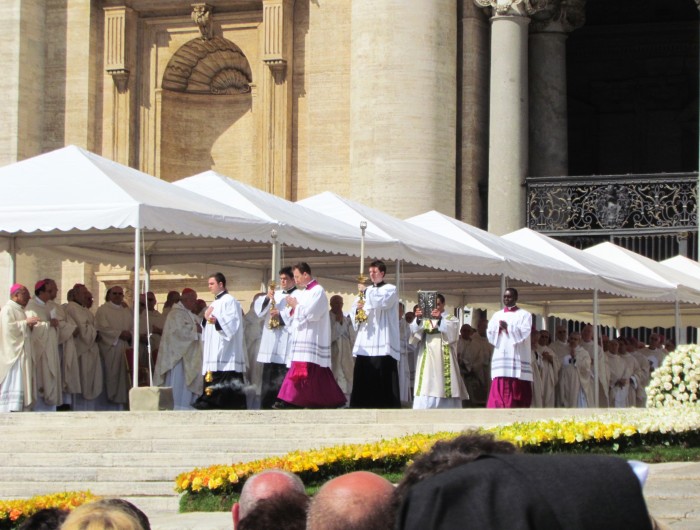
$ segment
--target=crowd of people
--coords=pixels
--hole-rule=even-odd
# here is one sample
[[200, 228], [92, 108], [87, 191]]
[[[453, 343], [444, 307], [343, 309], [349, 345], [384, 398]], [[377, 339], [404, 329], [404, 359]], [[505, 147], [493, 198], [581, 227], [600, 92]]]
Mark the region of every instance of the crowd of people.
[[[311, 498], [298, 475], [279, 469], [268, 469], [248, 478], [231, 510], [234, 530], [267, 530], [281, 528], [289, 530], [424, 530], [454, 530], [464, 528], [500, 530], [618, 530], [624, 528], [647, 530], [665, 528], [649, 514], [643, 495], [643, 488], [648, 472], [647, 464], [605, 456], [581, 455], [523, 455], [509, 442], [495, 440], [493, 436], [471, 432], [447, 441], [438, 442], [427, 452], [416, 457], [395, 485], [384, 477], [368, 471], [355, 471], [327, 480]], [[71, 514], [52, 509], [42, 511], [25, 522], [21, 530], [146, 530], [150, 528], [148, 518], [132, 504], [118, 499], [106, 499], [79, 506]]]
[[[306, 262], [280, 269], [278, 287], [256, 295], [247, 314], [227, 288], [223, 273], [211, 274], [207, 283], [213, 300], [208, 306], [192, 288], [169, 292], [161, 314], [152, 291], [140, 296], [140, 336], [133, 337], [133, 312], [124, 302], [124, 288], [115, 285], [107, 291], [105, 302], [92, 314], [93, 297], [85, 285], [75, 284], [67, 294], [67, 304], [57, 304], [57, 283], [49, 278], [36, 282], [33, 295], [21, 284], [12, 285], [9, 299], [0, 312], [0, 411], [122, 410], [128, 406], [128, 392], [136, 369], [141, 383], [172, 388], [175, 409], [395, 408], [528, 407], [595, 407], [610, 407], [646, 406], [645, 387], [672, 345], [665, 345], [660, 335], [652, 333], [648, 346], [632, 337], [600, 338], [596, 365], [592, 325], [570, 334], [566, 326], [557, 327], [553, 338], [548, 330], [536, 330], [531, 314], [517, 306], [517, 289], [505, 289], [503, 309], [479, 320], [474, 329], [446, 311], [444, 296], [438, 293], [426, 315], [419, 304], [406, 313], [395, 285], [385, 282], [386, 265], [378, 259], [369, 265], [370, 284], [361, 283], [349, 312], [343, 311], [343, 298], [337, 294], [329, 299]], [[138, 341], [140, 357], [133, 367], [133, 342]]]

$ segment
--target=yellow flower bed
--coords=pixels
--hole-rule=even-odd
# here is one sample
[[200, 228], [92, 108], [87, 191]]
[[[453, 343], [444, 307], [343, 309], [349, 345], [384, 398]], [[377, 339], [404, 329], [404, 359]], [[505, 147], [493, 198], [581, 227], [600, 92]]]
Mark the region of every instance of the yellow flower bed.
[[[180, 474], [176, 479], [176, 491], [181, 492], [219, 491], [223, 489], [238, 491], [243, 482], [250, 476], [266, 469], [279, 468], [302, 475], [317, 474], [321, 480], [334, 472], [344, 472], [368, 467], [399, 468], [409, 462], [414, 455], [426, 451], [437, 441], [457, 437], [459, 432], [442, 432], [433, 434], [415, 434], [371, 443], [343, 445], [308, 451], [294, 451], [282, 457], [275, 457], [229, 465], [217, 465], [206, 468], [199, 468]], [[545, 420], [515, 423], [486, 429], [500, 439], [512, 442], [519, 447], [533, 449], [544, 446], [554, 447], [570, 445], [610, 443], [637, 435], [683, 433], [700, 431], [700, 406], [690, 405], [669, 410], [650, 409], [618, 409], [588, 418]]]
[[29, 499], [9, 500], [4, 501], [0, 499], [0, 528], [10, 528], [15, 524], [41, 510], [48, 508], [56, 508], [66, 510], [70, 510], [87, 502], [90, 502], [98, 498], [88, 491], [83, 491], [79, 492], [65, 492], [48, 495], [36, 496]]

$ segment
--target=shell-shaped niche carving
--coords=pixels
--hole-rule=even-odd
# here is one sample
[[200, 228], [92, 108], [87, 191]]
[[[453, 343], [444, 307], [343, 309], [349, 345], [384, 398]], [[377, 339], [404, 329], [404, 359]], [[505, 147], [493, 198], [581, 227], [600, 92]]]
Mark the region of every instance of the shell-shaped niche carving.
[[195, 39], [183, 45], [171, 58], [164, 73], [162, 85], [164, 89], [180, 92], [203, 94], [237, 94], [249, 92], [252, 79], [251, 69], [246, 57], [240, 49], [233, 43], [221, 37], [215, 37], [209, 40]]

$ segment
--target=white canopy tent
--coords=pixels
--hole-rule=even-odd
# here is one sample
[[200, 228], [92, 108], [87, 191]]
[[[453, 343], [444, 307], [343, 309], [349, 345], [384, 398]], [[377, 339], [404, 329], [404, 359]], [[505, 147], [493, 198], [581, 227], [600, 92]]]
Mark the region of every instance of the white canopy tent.
[[[275, 225], [214, 201], [203, 201], [200, 196], [138, 171], [106, 159], [74, 146], [68, 147], [0, 168], [0, 246], [9, 252], [12, 261], [10, 282], [14, 282], [15, 253], [51, 254], [63, 258], [128, 265], [130, 261], [134, 267], [134, 298], [138, 304], [142, 247], [147, 247], [149, 253], [167, 260], [172, 251], [191, 253], [207, 243], [212, 247], [230, 248], [232, 240], [254, 242], [265, 248], [269, 247], [270, 234]], [[139, 317], [134, 310], [134, 334], [138, 337]], [[134, 341], [134, 358], [138, 360], [138, 341]], [[134, 385], [137, 386], [137, 373], [134, 369]]]
[[454, 241], [432, 233], [423, 228], [414, 226], [383, 212], [339, 196], [330, 192], [325, 192], [296, 202], [298, 204], [327, 216], [332, 217], [350, 226], [358, 226], [362, 220], [368, 222], [367, 234], [393, 242], [393, 249], [388, 248], [380, 254], [376, 253], [366, 255], [385, 260], [395, 260], [439, 270], [481, 275], [492, 274], [500, 275], [503, 271], [504, 260], [500, 257], [485, 251], [459, 244]]
[[[344, 266], [349, 271], [356, 270], [361, 248], [361, 231], [359, 223], [355, 226], [350, 226], [331, 217], [309, 209], [301, 205], [263, 191], [212, 171], [208, 171], [174, 182], [175, 186], [195, 192], [204, 196], [236, 207], [255, 217], [277, 223], [280, 227], [278, 241], [282, 245], [295, 248], [285, 248], [284, 252], [287, 259], [302, 259], [325, 269], [330, 265], [337, 269]], [[378, 237], [373, 233], [367, 233], [364, 242], [367, 255], [391, 254], [399, 251], [396, 241]]]

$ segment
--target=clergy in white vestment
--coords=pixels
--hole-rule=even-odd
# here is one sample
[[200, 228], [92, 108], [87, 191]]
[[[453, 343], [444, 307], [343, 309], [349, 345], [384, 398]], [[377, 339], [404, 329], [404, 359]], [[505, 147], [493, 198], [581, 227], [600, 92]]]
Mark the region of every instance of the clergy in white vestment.
[[55, 301], [57, 296], [58, 290], [55, 281], [50, 280], [53, 284], [52, 297], [48, 304], [51, 313], [56, 315], [59, 325], [57, 329], [58, 333], [59, 353], [63, 388], [62, 389], [63, 394], [62, 398], [63, 406], [68, 409], [72, 407], [73, 403], [73, 396], [81, 393], [80, 374], [79, 363], [74, 338], [78, 333], [77, 326], [67, 315], [64, 307]]
[[356, 334], [351, 317], [347, 314], [343, 312], [343, 298], [339, 295], [335, 295], [330, 298], [330, 305], [329, 316], [331, 324], [331, 368], [337, 383], [347, 398], [350, 396], [353, 387], [354, 359], [352, 352]]
[[[291, 318], [291, 306], [286, 305], [286, 297], [294, 294], [297, 289], [295, 284], [293, 271], [291, 267], [283, 267], [279, 272], [279, 290], [270, 289], [265, 297], [258, 298], [255, 303], [254, 310], [264, 321], [262, 336], [257, 354], [257, 361], [262, 367], [261, 409], [272, 409], [291, 361], [291, 334], [290, 330]], [[274, 299], [274, 308], [271, 306]]]
[[621, 408], [635, 405], [630, 402], [630, 388], [633, 384], [634, 374], [638, 364], [636, 360], [630, 354], [625, 351], [620, 349], [620, 343], [616, 340], [612, 340], [608, 342], [609, 351], [605, 353], [608, 355], [611, 378], [611, 382], [610, 403], [611, 407]]
[[87, 307], [90, 294], [85, 285], [76, 283], [72, 289], [73, 294], [72, 298], [65, 307], [65, 313], [76, 325], [78, 333], [74, 338], [74, 343], [78, 359], [81, 393], [73, 397], [73, 410], [95, 411], [97, 407], [96, 398], [103, 392], [103, 373], [99, 350], [97, 343], [97, 329], [94, 315]]
[[[369, 275], [372, 285], [358, 284], [358, 290], [364, 293], [363, 299], [355, 298], [350, 314], [357, 334], [353, 349], [355, 361], [350, 408], [401, 408], [398, 374], [398, 362], [400, 358], [400, 344], [399, 325], [397, 317], [399, 300], [396, 286], [385, 282], [386, 266], [381, 260], [374, 260], [369, 267]], [[357, 315], [361, 310], [366, 316], [366, 320], [362, 322], [357, 319]]]
[[40, 320], [35, 316], [27, 316], [24, 309], [30, 298], [29, 290], [21, 284], [13, 284], [10, 289], [10, 299], [0, 311], [0, 412], [18, 412], [31, 409], [33, 404], [34, 396], [32, 384], [33, 380], [33, 367], [31, 330]]
[[101, 358], [103, 373], [103, 392], [98, 398], [97, 410], [122, 410], [128, 402], [128, 392], [131, 385], [128, 368], [132, 360], [128, 357], [132, 355], [133, 335], [133, 316], [131, 310], [123, 305], [124, 293], [122, 286], [113, 286], [107, 291], [105, 304], [98, 308], [95, 317], [95, 321], [98, 331], [98, 345]]
[[533, 373], [532, 369], [530, 336], [532, 329], [532, 315], [517, 306], [518, 292], [513, 288], [507, 288], [503, 296], [504, 309], [498, 311], [491, 317], [487, 329], [488, 340], [494, 347], [491, 363], [491, 372], [492, 382], [487, 403], [487, 408], [528, 408], [532, 402], [532, 389]]
[[628, 353], [634, 357], [637, 362], [637, 369], [635, 372], [633, 380], [633, 388], [629, 391], [634, 394], [634, 399], [630, 399], [630, 406], [645, 408], [647, 399], [646, 388], [650, 381], [652, 368], [648, 358], [640, 349], [640, 343], [633, 337], [627, 337], [623, 345]]
[[461, 408], [463, 403], [469, 396], [460, 373], [456, 350], [459, 333], [459, 321], [445, 311], [445, 297], [441, 294], [437, 294], [436, 307], [426, 319], [418, 307], [415, 312], [416, 317], [411, 324], [412, 342], [418, 342], [418, 355], [415, 379], [413, 409], [448, 408]]
[[34, 365], [34, 390], [35, 394], [34, 411], [55, 411], [57, 406], [61, 405], [63, 401], [63, 388], [58, 338], [58, 329], [59, 323], [55, 309], [49, 304], [57, 285], [50, 279], [39, 280], [35, 285], [35, 296], [30, 299], [26, 306], [25, 311], [28, 316], [37, 316], [39, 321], [32, 330], [32, 353]]
[[411, 374], [411, 361], [412, 354], [409, 342], [411, 337], [411, 332], [409, 324], [404, 317], [404, 305], [401, 301], [399, 304], [399, 322], [400, 352], [401, 354], [398, 366], [399, 386], [400, 398], [402, 405], [412, 406], [413, 388]]
[[[597, 373], [598, 377], [599, 399], [598, 408], [607, 408], [609, 405], [609, 390], [610, 380], [608, 366], [607, 362], [608, 358], [603, 353], [603, 349], [599, 343], [598, 350], [598, 360], [599, 360]], [[595, 343], [593, 340], [593, 325], [587, 324], [581, 329], [581, 342], [580, 346], [584, 348], [588, 352], [591, 359], [592, 366], [591, 370], [595, 373]], [[593, 407], [596, 405], [592, 402], [589, 406]]]
[[328, 301], [324, 288], [311, 276], [311, 269], [307, 263], [301, 262], [293, 266], [294, 278], [299, 291], [286, 297], [286, 303], [290, 306], [292, 337], [292, 345], [291, 350], [292, 362], [283, 382], [274, 408], [302, 407], [307, 408], [337, 408], [345, 404], [347, 400], [334, 378], [331, 368], [331, 328], [328, 313]]
[[240, 303], [226, 289], [226, 277], [218, 271], [207, 279], [210, 292], [214, 295], [214, 299], [205, 311], [203, 323], [203, 358], [202, 373], [204, 377], [204, 393], [193, 403], [196, 409], [246, 409], [245, 385], [244, 378], [247, 363], [244, 339], [243, 315]]
[[488, 320], [482, 317], [477, 324], [476, 332], [472, 333], [468, 348], [468, 357], [471, 361], [472, 371], [479, 383], [478, 390], [475, 395], [470, 394], [470, 400], [473, 405], [480, 406], [485, 406], [490, 392], [491, 380], [491, 362], [494, 347], [488, 340], [487, 336]]
[[[147, 373], [152, 369], [158, 354], [160, 343], [165, 322], [165, 317], [156, 308], [157, 300], [154, 293], [149, 291], [148, 293], [140, 295], [139, 312], [139, 331], [140, 335], [139, 362], [142, 373]], [[151, 362], [149, 364], [149, 346]]]
[[663, 347], [663, 343], [661, 337], [658, 333], [652, 333], [649, 337], [649, 346], [642, 349], [642, 352], [646, 355], [649, 360], [652, 372], [662, 364], [667, 354]]
[[549, 346], [549, 335], [547, 330], [540, 331], [538, 343], [536, 349], [537, 357], [536, 362], [541, 375], [542, 385], [542, 407], [547, 408], [554, 408], [556, 405], [556, 387], [558, 380], [561, 363], [558, 356], [553, 352]]
[[175, 290], [173, 290], [168, 292], [166, 297], [166, 301], [163, 305], [162, 311], [162, 315], [165, 323], [167, 321], [167, 317], [173, 305], [180, 301], [181, 293]]
[[568, 331], [565, 325], [558, 325], [556, 328], [554, 340], [549, 344], [550, 349], [552, 349], [560, 360], [567, 355], [569, 350], [568, 339]]
[[542, 360], [537, 350], [537, 347], [539, 339], [539, 332], [535, 329], [533, 329], [530, 336], [531, 348], [532, 371], [533, 375], [532, 386], [532, 396], [531, 407], [536, 408], [543, 408], [543, 387], [541, 365]]
[[579, 345], [581, 338], [579, 333], [571, 333], [568, 339], [569, 345], [569, 352], [561, 360], [556, 403], [557, 407], [572, 408], [580, 408], [593, 407], [593, 392], [591, 366], [591, 360], [587, 351]]
[[198, 317], [194, 312], [196, 306], [197, 294], [193, 289], [185, 288], [179, 297], [179, 301], [174, 303], [171, 308], [163, 330], [159, 351], [155, 366], [154, 383], [158, 386], [166, 386], [172, 388], [175, 410], [193, 410], [192, 403], [203, 391], [203, 381], [201, 376], [202, 366], [202, 342], [201, 335], [202, 329]]
[[263, 365], [257, 362], [257, 357], [260, 347], [265, 322], [265, 318], [260, 316], [255, 310], [256, 302], [265, 298], [267, 293], [262, 292], [255, 295], [249, 307], [249, 311], [245, 313], [243, 321], [244, 333], [244, 343], [246, 351], [246, 374], [245, 379], [246, 383], [245, 390], [248, 410], [256, 410], [261, 408], [261, 398], [262, 376]]

